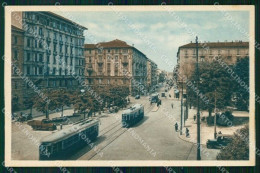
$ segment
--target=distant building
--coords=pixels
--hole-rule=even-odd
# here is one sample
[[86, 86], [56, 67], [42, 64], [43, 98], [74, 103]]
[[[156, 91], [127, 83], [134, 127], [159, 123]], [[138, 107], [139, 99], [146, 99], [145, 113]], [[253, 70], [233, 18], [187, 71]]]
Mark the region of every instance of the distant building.
[[[12, 38], [18, 33], [17, 28], [24, 33], [22, 41], [20, 45], [24, 48], [19, 50], [19, 55], [24, 58], [19, 58], [20, 64], [19, 68], [23, 75], [27, 76], [34, 84], [38, 89], [51, 87], [55, 88], [60, 87], [67, 87], [74, 88], [80, 83], [72, 76], [75, 75], [84, 77], [85, 62], [84, 53], [84, 38], [83, 33], [87, 28], [81, 26], [70, 20], [51, 12], [13, 12], [11, 22], [14, 29], [12, 29]], [[19, 88], [23, 95], [20, 99], [27, 97], [34, 91], [26, 82], [21, 83], [14, 75], [12, 77], [14, 85], [12, 86], [14, 87], [16, 83], [19, 83]], [[12, 56], [15, 56], [16, 46], [18, 45], [12, 44]]]
[[156, 86], [157, 82], [157, 64], [152, 61], [153, 60], [148, 59], [147, 64], [147, 85], [148, 91], [152, 90], [150, 89]]
[[[132, 95], [141, 94], [145, 94], [147, 91], [147, 62], [149, 59], [143, 53], [133, 46], [128, 45], [126, 42], [116, 39], [116, 40], [94, 44], [85, 44], [85, 53], [86, 69], [85, 71], [86, 83], [90, 85], [123, 85], [128, 86]], [[151, 74], [156, 66], [151, 69]]]
[[[199, 62], [204, 61], [208, 61], [210, 62], [217, 56], [223, 59], [226, 63], [230, 65], [234, 64], [240, 59], [249, 56], [249, 43], [247, 42], [237, 41], [233, 42], [211, 42], [199, 43], [198, 46], [198, 56]], [[177, 64], [175, 68], [174, 69], [174, 77], [177, 81], [179, 85], [179, 88], [181, 88], [182, 82], [178, 76], [178, 75], [183, 76], [185, 76], [189, 78], [192, 73], [193, 72], [195, 67], [194, 64], [196, 61], [196, 43], [190, 43], [179, 47], [177, 54]], [[184, 97], [186, 97], [186, 90], [184, 85]]]

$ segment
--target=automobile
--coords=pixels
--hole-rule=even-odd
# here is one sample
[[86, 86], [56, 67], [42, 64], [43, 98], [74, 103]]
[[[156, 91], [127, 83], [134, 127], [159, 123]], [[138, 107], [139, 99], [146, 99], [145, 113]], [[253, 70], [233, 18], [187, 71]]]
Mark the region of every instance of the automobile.
[[140, 99], [140, 95], [136, 95], [135, 98], [136, 99]]
[[230, 135], [223, 135], [221, 134], [217, 136], [217, 139], [208, 139], [207, 143], [206, 144], [207, 148], [221, 149], [223, 147], [227, 146], [232, 140], [232, 136]]
[[165, 93], [163, 91], [161, 94], [161, 97], [165, 97]]

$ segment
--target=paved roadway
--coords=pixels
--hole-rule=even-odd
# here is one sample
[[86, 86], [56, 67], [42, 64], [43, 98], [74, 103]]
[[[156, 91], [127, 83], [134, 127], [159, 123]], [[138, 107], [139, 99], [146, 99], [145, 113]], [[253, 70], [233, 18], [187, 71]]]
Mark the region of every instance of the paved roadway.
[[[147, 97], [141, 97], [141, 99], [136, 101], [145, 105], [145, 116], [143, 120], [128, 130], [124, 128], [121, 128], [120, 121], [121, 123], [121, 117], [120, 115], [113, 117], [114, 121], [100, 131], [100, 135], [94, 145], [86, 147], [77, 153], [70, 159], [87, 160], [196, 160], [196, 145], [182, 140], [178, 136], [180, 132], [175, 132], [174, 127], [175, 121], [180, 122], [180, 101], [168, 99], [169, 98], [162, 98], [162, 104], [158, 111], [153, 112], [155, 105], [151, 106], [150, 105]], [[204, 148], [203, 146], [201, 156], [203, 160], [215, 160], [218, 150], [211, 149], [211, 150]], [[174, 108], [170, 107], [173, 102]]]

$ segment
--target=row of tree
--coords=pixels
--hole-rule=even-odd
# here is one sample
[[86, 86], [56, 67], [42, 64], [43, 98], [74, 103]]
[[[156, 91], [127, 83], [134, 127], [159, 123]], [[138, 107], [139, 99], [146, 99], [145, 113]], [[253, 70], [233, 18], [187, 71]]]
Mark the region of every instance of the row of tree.
[[[250, 86], [249, 85], [249, 58], [247, 57], [240, 60], [235, 64], [227, 67], [223, 67], [220, 63], [216, 61], [210, 62], [201, 62], [199, 65], [200, 80], [198, 89], [200, 93], [207, 97], [206, 101], [200, 101], [200, 108], [204, 110], [208, 110], [210, 117], [212, 112], [214, 109], [216, 104], [217, 109], [224, 109], [228, 106], [235, 106], [239, 110], [248, 110], [249, 100], [249, 93], [245, 86]], [[187, 86], [187, 91], [188, 101], [192, 105], [196, 107], [197, 103], [197, 94], [192, 86]], [[193, 82], [196, 87], [197, 74], [195, 69], [188, 79]], [[236, 75], [240, 78], [241, 83], [238, 82]], [[241, 86], [243, 83], [244, 86]]]
[[104, 110], [104, 108], [109, 108], [112, 106], [116, 106], [121, 108], [127, 106], [127, 98], [126, 98], [129, 94], [129, 88], [122, 86], [112, 86], [101, 87], [95, 87], [87, 90], [81, 89], [83, 90], [74, 90], [61, 88], [57, 89], [46, 89], [42, 90], [43, 94], [51, 101], [47, 102], [37, 95], [33, 94], [26, 99], [24, 103], [27, 108], [31, 109], [31, 114], [34, 107], [38, 111], [42, 112], [46, 114], [46, 118], [49, 118], [49, 111], [54, 111], [61, 112], [63, 117], [63, 110], [65, 106], [72, 107], [74, 108], [74, 112], [76, 111], [86, 114], [86, 113], [90, 114]]

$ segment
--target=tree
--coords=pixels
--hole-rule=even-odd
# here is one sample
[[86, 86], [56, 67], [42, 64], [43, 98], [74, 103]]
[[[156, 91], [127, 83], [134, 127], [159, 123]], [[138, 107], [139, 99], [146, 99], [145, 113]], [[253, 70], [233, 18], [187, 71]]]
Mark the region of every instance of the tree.
[[87, 110], [88, 111], [90, 112], [93, 107], [94, 106], [93, 101], [91, 97], [88, 93], [88, 92], [81, 93], [80, 91], [75, 91], [74, 94], [74, 98], [73, 96], [72, 101], [74, 109], [82, 113], [84, 113], [84, 119], [86, 115]]
[[52, 100], [54, 105], [55, 103], [55, 106], [61, 108], [62, 115], [60, 116], [63, 116], [63, 110], [64, 106], [70, 106], [71, 104], [71, 99], [72, 101], [71, 95], [69, 91], [64, 89], [55, 89], [57, 90], [53, 90], [52, 95]]
[[[236, 98], [235, 106], [240, 110], [248, 110], [249, 102], [249, 93], [247, 89], [245, 89], [249, 87], [249, 57], [245, 57], [245, 58], [239, 60], [234, 66], [234, 73], [238, 75], [241, 80], [241, 82], [240, 84], [235, 81], [233, 82], [237, 84], [235, 85], [234, 86], [234, 90]], [[242, 84], [242, 82], [244, 82], [246, 87], [241, 86]]]
[[26, 98], [24, 100], [24, 104], [26, 108], [26, 109], [30, 109], [30, 113], [32, 116], [32, 111], [34, 103], [35, 94], [31, 93], [32, 94], [28, 94]]
[[33, 99], [34, 99], [34, 103], [33, 107], [37, 109], [35, 110], [42, 112], [46, 114], [46, 118], [49, 119], [49, 110], [54, 110], [56, 108], [55, 104], [52, 99], [53, 99], [53, 91], [49, 89], [44, 89], [46, 90], [42, 90], [43, 95], [47, 97], [47, 98], [49, 98], [44, 100], [41, 96], [40, 98], [37, 94]]
[[232, 138], [232, 142], [228, 144], [225, 148], [222, 148], [220, 152], [217, 156], [217, 160], [248, 160], [249, 158], [249, 127], [247, 124], [245, 127], [235, 132]]
[[[209, 116], [211, 116], [211, 112], [212, 112], [215, 106], [215, 95], [216, 97], [216, 107], [219, 109], [223, 109], [230, 104], [232, 93], [233, 95], [231, 88], [233, 87], [233, 83], [231, 78], [226, 69], [221, 66], [218, 62], [214, 61], [215, 62], [202, 62], [199, 64], [200, 78], [200, 82], [198, 90], [196, 88], [196, 84], [197, 78], [196, 71], [193, 72], [190, 79], [189, 79], [192, 84], [187, 86], [187, 92], [190, 98], [190, 101], [193, 106], [196, 106], [197, 102], [196, 98], [199, 93], [200, 96], [200, 108], [203, 110], [208, 110], [209, 112]], [[194, 88], [195, 85], [195, 90]]]

